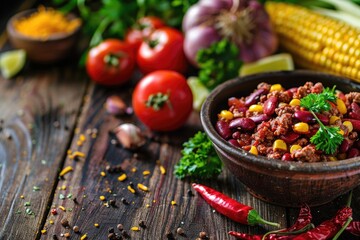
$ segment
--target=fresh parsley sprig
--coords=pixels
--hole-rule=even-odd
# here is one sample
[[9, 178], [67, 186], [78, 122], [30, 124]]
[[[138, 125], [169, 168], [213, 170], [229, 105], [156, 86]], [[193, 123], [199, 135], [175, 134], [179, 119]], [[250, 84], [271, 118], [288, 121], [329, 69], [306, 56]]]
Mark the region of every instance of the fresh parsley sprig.
[[211, 178], [216, 176], [220, 174], [222, 169], [222, 165], [221, 161], [217, 155], [211, 141], [204, 132], [199, 131], [191, 138], [183, 144], [182, 157], [179, 162], [175, 166], [174, 174], [179, 178], [182, 179], [186, 177], [190, 177], [204, 179]]
[[329, 101], [334, 102], [336, 101], [335, 88], [337, 87], [335, 86], [331, 89], [326, 87], [321, 94], [316, 94], [312, 93], [301, 99], [300, 106], [305, 108], [309, 110], [313, 115], [320, 126], [319, 130], [310, 139], [311, 143], [315, 144], [317, 150], [321, 150], [328, 154], [333, 154], [342, 142], [344, 138], [339, 132], [341, 128], [337, 127], [325, 126], [318, 118], [315, 113], [316, 112], [329, 111], [331, 107]]

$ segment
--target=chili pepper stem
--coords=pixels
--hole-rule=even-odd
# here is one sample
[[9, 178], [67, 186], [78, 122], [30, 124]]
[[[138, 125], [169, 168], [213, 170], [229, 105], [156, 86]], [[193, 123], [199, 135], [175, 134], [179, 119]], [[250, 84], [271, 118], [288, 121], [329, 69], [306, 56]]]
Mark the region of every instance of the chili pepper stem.
[[248, 223], [251, 225], [258, 224], [256, 223], [264, 224], [276, 227], [280, 227], [280, 224], [278, 223], [268, 221], [262, 218], [256, 210], [252, 209], [253, 210], [249, 211], [248, 219]]
[[342, 233], [348, 226], [353, 219], [351, 218], [353, 217], [349, 217], [345, 223], [342, 227], [333, 238], [332, 240], [337, 240]]
[[346, 206], [350, 207], [352, 199], [353, 191], [351, 190], [348, 197], [347, 201]]
[[298, 230], [294, 231], [287, 232], [283, 231], [284, 229], [277, 230], [268, 232], [267, 233], [263, 235], [262, 240], [265, 240], [267, 236], [271, 234], [275, 234], [280, 236], [289, 235], [295, 235], [306, 232], [307, 231], [314, 228], [315, 227], [314, 224], [310, 223], [308, 224], [302, 228]]

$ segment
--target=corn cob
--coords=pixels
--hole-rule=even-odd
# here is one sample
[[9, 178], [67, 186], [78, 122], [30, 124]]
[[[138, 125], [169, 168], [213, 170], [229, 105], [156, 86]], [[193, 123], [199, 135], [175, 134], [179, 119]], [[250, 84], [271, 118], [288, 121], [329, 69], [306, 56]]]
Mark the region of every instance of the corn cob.
[[271, 21], [280, 40], [280, 46], [286, 51], [292, 54], [296, 65], [300, 67], [336, 74], [350, 78], [360, 82], [360, 30], [345, 23], [319, 14], [306, 8], [290, 4], [283, 3], [267, 2], [266, 8], [270, 16]]

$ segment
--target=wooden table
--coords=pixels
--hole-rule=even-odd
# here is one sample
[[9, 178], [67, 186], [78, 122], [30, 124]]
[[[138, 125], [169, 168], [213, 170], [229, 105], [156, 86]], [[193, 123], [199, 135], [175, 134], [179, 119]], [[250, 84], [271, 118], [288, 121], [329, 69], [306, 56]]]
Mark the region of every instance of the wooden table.
[[[217, 213], [197, 195], [188, 196], [191, 181], [175, 179], [173, 168], [179, 159], [182, 143], [201, 128], [198, 112], [193, 112], [186, 125], [177, 131], [165, 134], [149, 132], [133, 115], [117, 118], [106, 113], [104, 103], [107, 97], [114, 94], [119, 95], [130, 105], [132, 90], [141, 76], [134, 76], [130, 84], [115, 88], [106, 88], [95, 85], [89, 81], [83, 70], [77, 67], [76, 58], [58, 64], [46, 66], [27, 65], [22, 73], [12, 80], [0, 79], [0, 204], [0, 239], [57, 239], [66, 239], [61, 234], [70, 233], [70, 239], [79, 239], [86, 233], [89, 239], [107, 239], [109, 228], [115, 228], [121, 223], [132, 239], [166, 239], [167, 232], [172, 232], [176, 239], [196, 239], [201, 231], [205, 231], [211, 239], [234, 239], [226, 233], [231, 230], [252, 233], [264, 233], [275, 228], [259, 226], [247, 226], [236, 223]], [[280, 223], [282, 227], [292, 225], [298, 213], [298, 208], [285, 208], [267, 203], [255, 198], [247, 192], [244, 186], [226, 170], [215, 180], [202, 182], [242, 202], [252, 206], [266, 219]], [[141, 151], [131, 152], [116, 143], [112, 130], [120, 123], [131, 122], [142, 128], [150, 138], [147, 144]], [[318, 207], [312, 207], [315, 225], [331, 217], [346, 202], [346, 197], [340, 197], [331, 203]], [[119, 173], [107, 173], [106, 165], [120, 165], [129, 177], [125, 182], [118, 181]], [[353, 197], [354, 219], [360, 220], [360, 188], [356, 188]], [[150, 191], [133, 194], [126, 189], [130, 182], [143, 184], [149, 187]], [[78, 159], [71, 159], [68, 154], [68, 150], [84, 152], [86, 156]], [[70, 165], [74, 170], [59, 179], [59, 171]], [[131, 231], [130, 227], [139, 226], [140, 221], [144, 221], [146, 227], [137, 232]], [[186, 232], [184, 236], [177, 235], [175, 230], [180, 227]], [[65, 228], [61, 224], [62, 219], [67, 219], [71, 228]], [[160, 163], [167, 169], [166, 175], [161, 174], [159, 168]], [[342, 239], [357, 239], [349, 234], [343, 234]], [[71, 229], [76, 225], [81, 231], [77, 234]], [[9, 49], [10, 45], [3, 43], [2, 51]], [[79, 139], [82, 134], [87, 138], [80, 144]], [[142, 176], [145, 170], [151, 171], [149, 176]], [[109, 204], [109, 200], [116, 200], [115, 207]], [[51, 213], [51, 209], [56, 209], [56, 216]], [[100, 196], [104, 196], [107, 200], [101, 201]], [[123, 197], [129, 204], [122, 203]], [[107, 176], [102, 176], [100, 172], [105, 172]], [[45, 229], [46, 235], [40, 232]]]

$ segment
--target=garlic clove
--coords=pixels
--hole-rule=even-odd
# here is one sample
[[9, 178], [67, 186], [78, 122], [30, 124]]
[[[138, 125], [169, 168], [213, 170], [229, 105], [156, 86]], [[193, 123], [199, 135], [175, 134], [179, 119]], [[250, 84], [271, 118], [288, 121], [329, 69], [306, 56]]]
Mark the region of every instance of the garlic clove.
[[145, 136], [143, 134], [139, 128], [133, 124], [129, 123], [124, 123], [115, 128], [114, 132], [118, 140], [122, 145], [124, 148], [131, 149], [135, 149], [139, 148], [145, 144], [146, 140]]
[[108, 113], [115, 115], [122, 115], [127, 113], [127, 107], [124, 101], [120, 97], [116, 95], [112, 95], [107, 98], [105, 105], [105, 107]]

